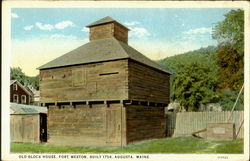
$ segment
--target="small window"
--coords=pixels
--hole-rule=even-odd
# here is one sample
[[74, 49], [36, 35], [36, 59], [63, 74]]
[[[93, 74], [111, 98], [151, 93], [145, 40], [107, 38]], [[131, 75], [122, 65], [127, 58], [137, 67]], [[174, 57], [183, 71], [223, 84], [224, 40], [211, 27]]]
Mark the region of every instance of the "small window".
[[112, 72], [108, 73], [100, 73], [99, 76], [110, 75], [119, 74], [119, 72]]
[[22, 95], [21, 98], [21, 103], [24, 104], [26, 103], [26, 95]]
[[13, 90], [16, 91], [18, 90], [17, 84], [13, 84]]
[[18, 103], [18, 95], [14, 94], [13, 97], [13, 102]]
[[86, 80], [85, 76], [86, 78], [85, 71], [86, 70], [80, 69], [75, 69], [73, 70], [72, 71], [72, 80], [73, 86], [83, 86], [85, 83], [85, 78]]

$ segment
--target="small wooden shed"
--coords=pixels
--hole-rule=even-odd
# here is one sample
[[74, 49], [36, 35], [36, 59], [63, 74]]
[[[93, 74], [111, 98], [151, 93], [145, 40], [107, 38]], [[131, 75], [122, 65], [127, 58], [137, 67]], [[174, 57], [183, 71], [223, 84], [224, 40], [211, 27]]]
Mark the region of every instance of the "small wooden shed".
[[10, 124], [11, 142], [33, 143], [46, 142], [47, 140], [47, 109], [46, 107], [34, 106], [11, 103], [10, 104]]
[[48, 107], [48, 141], [52, 143], [85, 146], [93, 145], [98, 146], [122, 146], [132, 142], [148, 139], [159, 138], [165, 137], [166, 125], [166, 121], [164, 115], [164, 108], [169, 104], [169, 79], [171, 73], [165, 70], [155, 62], [146, 57], [136, 50], [128, 45], [128, 28], [110, 17], [106, 17], [87, 26], [90, 30], [90, 42], [81, 46], [76, 49], [57, 58], [40, 67], [40, 87], [41, 101], [42, 105]]

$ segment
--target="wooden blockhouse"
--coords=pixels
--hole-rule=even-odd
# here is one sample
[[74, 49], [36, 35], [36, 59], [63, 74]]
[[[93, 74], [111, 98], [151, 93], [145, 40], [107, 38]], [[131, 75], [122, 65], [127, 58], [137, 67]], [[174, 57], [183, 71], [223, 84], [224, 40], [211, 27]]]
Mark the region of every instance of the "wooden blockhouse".
[[166, 125], [164, 114], [164, 108], [169, 102], [169, 85], [170, 73], [162, 68], [156, 63], [146, 57], [139, 52], [128, 45], [128, 33], [129, 29], [110, 17], [106, 17], [87, 26], [90, 29], [89, 42], [70, 52], [55, 59], [40, 67], [40, 83], [41, 101], [42, 105], [48, 107], [48, 141], [56, 144], [107, 146], [123, 146], [136, 141], [148, 139], [165, 137]]

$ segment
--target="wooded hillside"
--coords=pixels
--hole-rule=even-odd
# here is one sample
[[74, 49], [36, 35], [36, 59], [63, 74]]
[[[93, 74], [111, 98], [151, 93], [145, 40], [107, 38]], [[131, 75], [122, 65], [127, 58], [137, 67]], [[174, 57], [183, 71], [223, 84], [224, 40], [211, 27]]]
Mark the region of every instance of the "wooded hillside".
[[[234, 102], [237, 97], [238, 91], [228, 88], [220, 88], [220, 68], [216, 62], [216, 56], [218, 47], [212, 46], [184, 53], [179, 55], [168, 57], [159, 61], [159, 63], [174, 74], [171, 77], [171, 102], [175, 101], [179, 102], [182, 101], [177, 99], [176, 95], [183, 95], [183, 99], [190, 98], [187, 103], [182, 105], [192, 107], [186, 110], [193, 111], [197, 111], [200, 106], [199, 103], [220, 103], [224, 110], [230, 110], [233, 106]], [[243, 97], [236, 109], [237, 110], [243, 109]]]
[[[231, 110], [244, 81], [244, 11], [240, 9], [232, 10], [227, 13], [224, 20], [216, 23], [213, 27], [212, 38], [216, 40], [219, 44], [215, 47], [211, 46], [197, 50], [166, 58], [158, 62], [173, 73], [174, 73], [171, 77], [171, 101], [177, 101], [188, 111], [198, 111], [201, 105], [201, 104], [212, 103], [218, 103], [222, 106], [223, 110]], [[243, 109], [243, 94], [241, 96], [237, 107], [236, 105], [236, 110]]]

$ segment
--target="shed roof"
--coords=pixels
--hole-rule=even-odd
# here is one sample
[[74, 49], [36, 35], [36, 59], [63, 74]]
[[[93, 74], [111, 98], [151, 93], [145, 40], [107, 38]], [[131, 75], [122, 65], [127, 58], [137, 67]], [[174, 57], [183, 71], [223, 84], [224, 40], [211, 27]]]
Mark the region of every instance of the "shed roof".
[[47, 107], [36, 106], [30, 105], [18, 104], [14, 103], [10, 103], [10, 106], [11, 114], [32, 114], [47, 113]]
[[65, 66], [84, 64], [115, 60], [124, 59], [131, 59], [146, 65], [167, 73], [172, 74], [164, 69], [160, 66], [160, 65], [153, 61], [148, 58], [127, 44], [114, 38], [105, 38], [107, 39], [94, 40], [87, 43], [79, 47], [74, 50], [67, 53], [39, 67], [38, 69], [46, 69]]

